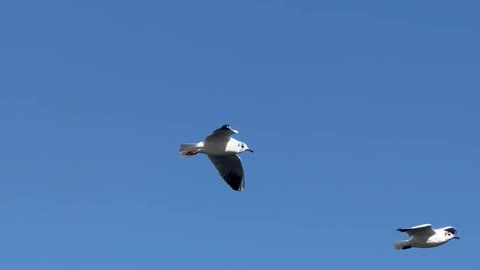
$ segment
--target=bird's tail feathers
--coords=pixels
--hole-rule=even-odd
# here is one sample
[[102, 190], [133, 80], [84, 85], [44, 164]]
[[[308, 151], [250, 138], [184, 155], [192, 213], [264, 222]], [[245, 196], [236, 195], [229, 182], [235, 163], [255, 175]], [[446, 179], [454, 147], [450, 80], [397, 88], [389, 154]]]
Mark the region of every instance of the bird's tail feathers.
[[407, 241], [399, 241], [394, 243], [394, 247], [396, 250], [400, 250], [404, 249], [404, 247], [408, 246], [409, 242]]
[[179, 151], [180, 157], [185, 158], [193, 157], [194, 155], [198, 154], [198, 152], [203, 146], [203, 142], [199, 142], [201, 143], [180, 144], [180, 148]]

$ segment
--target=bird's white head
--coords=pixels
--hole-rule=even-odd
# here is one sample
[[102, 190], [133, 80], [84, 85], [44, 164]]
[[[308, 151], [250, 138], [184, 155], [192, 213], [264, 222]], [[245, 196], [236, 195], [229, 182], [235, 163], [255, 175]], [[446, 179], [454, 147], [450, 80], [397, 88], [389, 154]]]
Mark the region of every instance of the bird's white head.
[[238, 153], [242, 153], [247, 151], [253, 153], [254, 151], [248, 147], [246, 143], [242, 142], [238, 142]]
[[443, 231], [443, 236], [446, 242], [447, 241], [448, 241], [452, 239], [460, 239], [460, 238], [456, 236], [451, 232], [447, 230]]

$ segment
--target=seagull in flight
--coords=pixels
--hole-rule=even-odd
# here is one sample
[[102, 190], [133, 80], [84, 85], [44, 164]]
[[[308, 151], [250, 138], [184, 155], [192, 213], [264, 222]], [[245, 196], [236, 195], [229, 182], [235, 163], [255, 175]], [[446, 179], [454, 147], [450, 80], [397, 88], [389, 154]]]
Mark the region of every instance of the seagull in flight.
[[241, 160], [239, 154], [246, 152], [254, 152], [244, 142], [236, 140], [231, 136], [238, 134], [238, 131], [233, 129], [228, 125], [224, 125], [217, 129], [210, 135], [206, 137], [203, 141], [196, 143], [180, 144], [180, 155], [182, 158], [186, 158], [194, 156], [198, 154], [206, 154], [225, 182], [235, 191], [243, 192], [245, 188], [244, 177], [244, 172]]
[[432, 229], [432, 224], [423, 224], [409, 228], [400, 228], [396, 231], [407, 233], [410, 237], [410, 239], [394, 243], [394, 248], [398, 250], [404, 250], [412, 248], [431, 248], [440, 246], [448, 242], [453, 239], [461, 239], [455, 235], [457, 231], [454, 227], [450, 226], [445, 227], [436, 229]]

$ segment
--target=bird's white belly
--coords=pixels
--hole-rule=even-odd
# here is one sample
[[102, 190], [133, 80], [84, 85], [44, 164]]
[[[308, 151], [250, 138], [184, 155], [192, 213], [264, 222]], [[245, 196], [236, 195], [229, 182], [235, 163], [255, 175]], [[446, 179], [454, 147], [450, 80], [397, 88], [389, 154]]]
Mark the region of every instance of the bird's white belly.
[[413, 243], [413, 246], [415, 246], [419, 248], [431, 248], [439, 246], [445, 243], [446, 242], [440, 241], [434, 237], [431, 238], [426, 240], [424, 239], [422, 240], [418, 240]]
[[231, 141], [227, 142], [220, 142], [216, 141], [212, 142], [206, 141], [203, 148], [201, 152], [202, 152], [208, 155], [227, 155], [234, 154], [237, 152], [231, 150], [230, 144], [235, 143]]

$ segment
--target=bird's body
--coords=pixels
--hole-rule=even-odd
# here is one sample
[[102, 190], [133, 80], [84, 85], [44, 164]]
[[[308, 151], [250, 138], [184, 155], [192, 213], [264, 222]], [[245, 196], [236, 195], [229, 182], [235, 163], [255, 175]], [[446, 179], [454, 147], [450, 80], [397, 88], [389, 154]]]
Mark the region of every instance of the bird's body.
[[238, 152], [238, 144], [241, 143], [241, 142], [233, 138], [229, 138], [229, 140], [224, 140], [217, 138], [216, 137], [212, 138], [207, 137], [203, 143], [203, 148], [201, 148], [199, 152], [202, 153], [209, 155], [220, 156], [226, 155], [237, 154]]
[[455, 235], [457, 231], [454, 227], [450, 226], [437, 229], [432, 229], [431, 224], [424, 224], [409, 228], [401, 228], [396, 231], [407, 233], [410, 237], [410, 240], [399, 241], [394, 244], [395, 249], [402, 250], [413, 248], [431, 248], [440, 246], [448, 242], [452, 239], [461, 239]]
[[253, 152], [246, 144], [231, 137], [233, 135], [239, 132], [230, 128], [229, 125], [225, 125], [220, 128], [215, 130], [212, 134], [208, 136], [202, 141], [195, 144], [180, 144], [180, 156], [185, 158], [199, 154], [206, 154], [217, 170], [222, 177], [231, 188], [236, 191], [244, 191], [244, 173], [242, 164], [240, 159], [239, 154], [246, 151]]

